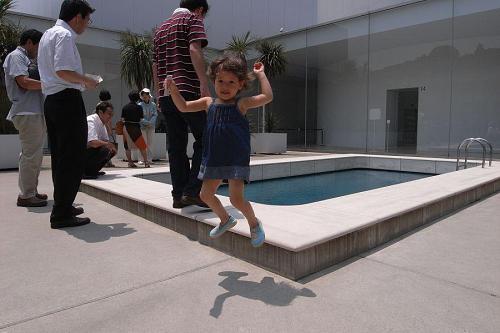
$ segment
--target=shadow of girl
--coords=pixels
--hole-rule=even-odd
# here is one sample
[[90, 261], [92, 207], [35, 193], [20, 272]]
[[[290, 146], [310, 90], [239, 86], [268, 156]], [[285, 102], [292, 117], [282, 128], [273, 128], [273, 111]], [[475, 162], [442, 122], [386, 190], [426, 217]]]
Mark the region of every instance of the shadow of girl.
[[228, 291], [216, 297], [213, 307], [210, 311], [210, 315], [216, 318], [220, 317], [225, 300], [234, 296], [239, 296], [250, 299], [262, 301], [266, 304], [276, 306], [288, 306], [297, 296], [308, 297], [317, 297], [314, 292], [307, 288], [298, 289], [288, 283], [284, 282], [276, 283], [272, 277], [264, 277], [260, 283], [251, 281], [240, 280], [240, 278], [249, 275], [243, 272], [231, 272], [225, 271], [218, 274], [227, 277], [218, 285]]

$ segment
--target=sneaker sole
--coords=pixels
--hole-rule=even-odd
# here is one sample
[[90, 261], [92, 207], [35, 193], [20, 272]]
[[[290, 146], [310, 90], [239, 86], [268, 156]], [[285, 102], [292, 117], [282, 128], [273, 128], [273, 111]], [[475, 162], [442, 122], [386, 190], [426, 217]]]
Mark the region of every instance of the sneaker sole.
[[235, 226], [236, 226], [237, 222], [235, 223], [232, 224], [232, 225], [225, 228], [224, 229], [223, 231], [213, 236], [210, 233], [209, 236], [210, 238], [215, 239], [220, 237], [221, 236], [227, 231]]
[[256, 245], [252, 244], [251, 245], [255, 248], [257, 248], [262, 247], [265, 242], [265, 240], [261, 242], [261, 243]]
[[46, 201], [45, 203], [35, 204], [19, 204], [18, 202], [17, 206], [20, 207], [31, 208], [44, 207], [48, 205], [48, 204]]

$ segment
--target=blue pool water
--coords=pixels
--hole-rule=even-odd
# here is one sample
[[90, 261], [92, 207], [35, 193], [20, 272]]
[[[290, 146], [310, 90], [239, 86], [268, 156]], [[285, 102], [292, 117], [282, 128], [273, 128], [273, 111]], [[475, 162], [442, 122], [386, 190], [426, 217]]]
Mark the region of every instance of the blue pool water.
[[[264, 204], [275, 205], [296, 205], [305, 204], [365, 191], [378, 188], [402, 183], [433, 176], [429, 174], [363, 169], [349, 170], [277, 179], [252, 182], [245, 186], [245, 197], [250, 201]], [[218, 194], [228, 196], [228, 186], [223, 185], [219, 189]], [[154, 178], [145, 175], [144, 178], [159, 181], [158, 177]], [[163, 182], [169, 182], [166, 178]]]

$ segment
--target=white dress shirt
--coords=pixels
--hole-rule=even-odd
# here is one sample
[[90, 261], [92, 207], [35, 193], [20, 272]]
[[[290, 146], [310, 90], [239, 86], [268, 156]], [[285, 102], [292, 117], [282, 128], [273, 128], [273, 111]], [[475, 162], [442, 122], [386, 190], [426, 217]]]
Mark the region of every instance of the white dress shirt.
[[80, 55], [76, 46], [75, 39], [77, 34], [65, 21], [58, 19], [55, 25], [44, 33], [39, 43], [38, 60], [38, 64], [42, 86], [42, 91], [44, 95], [51, 95], [59, 92], [65, 89], [70, 88], [76, 89], [83, 91], [85, 87], [81, 84], [77, 84], [71, 83], [60, 78], [55, 72], [62, 70], [73, 71], [83, 75], [83, 70]]
[[88, 142], [89, 142], [97, 140], [109, 142], [109, 138], [108, 133], [104, 124], [100, 119], [98, 114], [94, 113], [95, 114], [89, 115], [87, 118], [88, 132]]

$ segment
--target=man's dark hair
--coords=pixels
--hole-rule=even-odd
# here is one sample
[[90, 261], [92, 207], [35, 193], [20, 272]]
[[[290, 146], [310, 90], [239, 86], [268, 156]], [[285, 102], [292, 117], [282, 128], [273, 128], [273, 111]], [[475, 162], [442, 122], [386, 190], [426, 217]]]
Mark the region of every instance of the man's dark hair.
[[61, 6], [59, 17], [59, 19], [63, 20], [66, 22], [72, 21], [71, 20], [80, 13], [83, 19], [84, 18], [91, 14], [95, 11], [86, 0], [64, 0]]
[[112, 100], [111, 99], [111, 95], [109, 91], [105, 90], [101, 90], [99, 94], [99, 99], [101, 102], [106, 101]]
[[129, 92], [128, 96], [130, 101], [134, 103], [139, 101], [140, 100], [140, 96], [138, 91], [137, 90], [133, 90]]
[[185, 8], [191, 11], [193, 11], [201, 7], [203, 8], [203, 13], [205, 14], [209, 11], [209, 6], [207, 0], [181, 0], [180, 3], [179, 7], [181, 8]]
[[109, 102], [104, 101], [99, 103], [98, 103], [96, 107], [96, 113], [98, 113], [100, 111], [104, 113], [109, 108], [113, 109], [113, 105]]
[[31, 29], [25, 31], [21, 33], [19, 45], [23, 46], [24, 45], [29, 41], [27, 40], [31, 40], [34, 45], [35, 45], [39, 43], [42, 37], [43, 33], [35, 29]]

